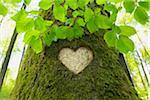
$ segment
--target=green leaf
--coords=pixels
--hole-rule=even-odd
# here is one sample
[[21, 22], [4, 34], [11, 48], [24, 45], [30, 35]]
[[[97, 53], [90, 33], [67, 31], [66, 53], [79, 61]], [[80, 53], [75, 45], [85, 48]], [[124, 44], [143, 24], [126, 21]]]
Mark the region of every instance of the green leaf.
[[73, 27], [66, 28], [68, 29], [64, 32], [66, 32], [66, 38], [69, 40], [71, 40], [75, 38], [80, 38], [84, 35], [84, 31], [83, 28], [82, 28], [79, 26], [75, 24]]
[[24, 38], [24, 40], [23, 41], [27, 44], [29, 44], [33, 36], [34, 37], [37, 39], [38, 39], [40, 35], [40, 31], [36, 30], [32, 30], [27, 32], [26, 31]]
[[135, 6], [135, 1], [133, 0], [124, 0], [124, 4], [123, 2], [124, 7], [126, 10], [126, 12], [132, 13], [134, 11], [136, 4]]
[[63, 0], [54, 0], [56, 5], [59, 5], [63, 3], [65, 1]]
[[17, 6], [16, 3], [21, 3], [23, 1], [21, 0], [0, 0], [0, 2], [3, 1], [3, 3], [9, 3], [13, 5], [13, 6]]
[[117, 38], [118, 40], [118, 35], [121, 31], [119, 27], [117, 26], [112, 26], [112, 30], [105, 33], [104, 35], [104, 39], [108, 46], [109, 47], [115, 47], [116, 46]]
[[133, 41], [126, 36], [120, 35], [119, 39], [117, 41], [116, 46], [119, 51], [126, 54], [127, 53], [130, 51], [133, 52], [134, 50], [134, 45]]
[[117, 35], [116, 32], [112, 31], [111, 31], [109, 32], [108, 32], [104, 34], [104, 39], [108, 46], [111, 47], [115, 47], [117, 39]]
[[84, 17], [85, 22], [87, 22], [93, 17], [94, 13], [95, 12], [91, 11], [93, 10], [87, 7], [85, 10]]
[[24, 24], [24, 31], [28, 31], [34, 29], [34, 19], [30, 18], [27, 18], [26, 22]]
[[82, 18], [78, 18], [76, 21], [76, 23], [80, 26], [85, 26], [85, 23], [83, 19]]
[[16, 31], [19, 33], [25, 32], [32, 29], [34, 25], [32, 21], [34, 19], [30, 18], [23, 18], [25, 19], [21, 19], [16, 22]]
[[145, 2], [147, 1], [141, 1], [137, 3], [146, 10], [149, 10], [150, 8], [150, 1]]
[[74, 24], [74, 19], [72, 18], [68, 18], [70, 19], [67, 19], [65, 24], [71, 26]]
[[104, 9], [108, 11], [117, 12], [118, 11], [115, 5], [111, 4], [106, 4], [104, 7]]
[[82, 16], [84, 15], [84, 12], [82, 10], [76, 11], [78, 10], [75, 11], [72, 13], [73, 17]]
[[67, 14], [68, 5], [66, 3], [61, 7], [65, 7], [64, 8], [66, 11]]
[[118, 36], [121, 31], [119, 27], [114, 25], [112, 27], [112, 31], [116, 33]]
[[36, 39], [35, 37], [32, 37], [30, 44], [32, 48], [36, 53], [37, 54], [41, 52], [43, 50], [42, 41], [40, 38]]
[[34, 10], [30, 11], [29, 13], [33, 15], [37, 15], [37, 17], [40, 13], [40, 11]]
[[88, 29], [90, 33], [92, 33], [96, 32], [98, 28], [96, 24], [95, 23], [94, 18], [93, 18], [87, 22], [87, 29]]
[[98, 5], [105, 4], [106, 0], [96, 0], [96, 2]]
[[69, 40], [71, 40], [75, 37], [74, 28], [71, 27], [67, 29], [66, 34], [66, 38]]
[[78, 5], [77, 0], [67, 0], [66, 2], [68, 6], [74, 10], [78, 8]]
[[74, 25], [73, 30], [74, 34], [74, 38], [81, 38], [83, 36], [84, 32], [83, 28], [79, 27], [78, 25]]
[[23, 0], [13, 0], [13, 3], [18, 3], [22, 1]]
[[17, 15], [16, 13], [12, 18], [13, 20], [17, 22], [27, 17], [28, 15], [28, 13], [24, 10], [23, 9], [21, 10], [18, 12], [17, 11]]
[[67, 27], [65, 26], [60, 26], [62, 27], [58, 27], [55, 29], [56, 37], [59, 39], [66, 39], [66, 35]]
[[75, 11], [72, 13], [73, 17], [77, 17], [80, 13], [77, 11]]
[[44, 37], [44, 41], [46, 44], [46, 45], [50, 46], [52, 42], [53, 41], [57, 41], [58, 38], [56, 36], [56, 32], [58, 28], [58, 26], [56, 25], [52, 25], [54, 26], [49, 27], [49, 32], [45, 32], [43, 36]]
[[40, 31], [43, 32], [47, 30], [46, 25], [46, 24], [43, 18], [39, 16], [39, 17], [36, 18], [34, 23], [35, 25], [35, 29]]
[[1, 15], [5, 16], [8, 12], [7, 8], [2, 4], [0, 2], [0, 15]]
[[129, 36], [133, 35], [137, 32], [136, 31], [133, 27], [129, 26], [120, 26], [121, 32], [120, 34], [122, 35]]
[[101, 12], [102, 8], [98, 8], [100, 7], [94, 9], [94, 15], [99, 14]]
[[101, 15], [96, 15], [95, 20], [96, 25], [100, 28], [105, 29], [111, 28], [113, 23], [108, 17]]
[[78, 0], [78, 5], [81, 9], [82, 8], [90, 2], [90, 0]]
[[147, 12], [141, 7], [137, 7], [134, 13], [134, 17], [136, 20], [137, 21], [142, 24], [146, 24], [147, 21], [148, 23], [149, 18]]
[[111, 4], [105, 4], [104, 9], [108, 11], [109, 12], [111, 12], [110, 18], [112, 21], [116, 21], [117, 16], [118, 12], [118, 10], [115, 5]]
[[108, 0], [111, 2], [118, 3], [124, 1], [122, 0]]
[[53, 40], [55, 37], [55, 33], [53, 32], [47, 32], [49, 33], [45, 33], [43, 37], [44, 37], [44, 41], [48, 47], [49, 46], [51, 45]]
[[55, 19], [56, 19], [62, 22], [65, 22], [66, 18], [66, 16], [67, 12], [65, 8], [61, 6], [55, 6], [53, 11]]
[[51, 6], [52, 8], [53, 1], [51, 0], [41, 0], [39, 4], [39, 7], [45, 10], [48, 10]]
[[28, 5], [30, 4], [31, 0], [24, 0], [24, 3]]
[[46, 26], [51, 26], [53, 23], [53, 21], [45, 20], [44, 21]]

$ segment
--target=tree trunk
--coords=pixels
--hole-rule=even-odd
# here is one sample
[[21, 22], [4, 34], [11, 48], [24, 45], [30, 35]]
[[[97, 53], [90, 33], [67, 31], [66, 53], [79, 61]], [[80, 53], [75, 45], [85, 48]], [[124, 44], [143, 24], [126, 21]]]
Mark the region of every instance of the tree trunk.
[[[35, 54], [31, 48], [28, 48], [23, 62], [20, 68], [16, 83], [11, 95], [11, 100], [139, 100], [138, 95], [137, 97], [136, 92], [130, 82], [124, 69], [119, 61], [118, 52], [113, 49], [108, 48], [101, 36], [92, 35], [88, 36], [85, 36], [81, 39], [77, 39], [72, 41], [62, 40], [57, 41], [59, 42], [53, 43], [50, 47], [46, 47], [44, 51], [39, 54]], [[93, 61], [82, 71], [78, 74], [75, 74], [66, 68], [61, 62], [58, 58], [59, 52], [63, 47], [68, 47], [75, 50], [80, 47], [86, 47], [91, 49], [94, 55]]]

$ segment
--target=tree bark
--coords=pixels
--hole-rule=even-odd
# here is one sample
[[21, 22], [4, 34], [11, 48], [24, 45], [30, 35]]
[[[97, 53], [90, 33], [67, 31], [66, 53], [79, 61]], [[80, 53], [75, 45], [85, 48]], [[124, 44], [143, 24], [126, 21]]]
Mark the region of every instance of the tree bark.
[[[53, 43], [50, 47], [46, 47], [44, 51], [39, 54], [35, 54], [33, 50], [29, 47], [26, 53], [24, 60], [21, 65], [15, 86], [10, 97], [13, 100], [139, 100], [135, 90], [128, 78], [126, 72], [123, 68], [121, 63], [119, 61], [119, 56], [118, 58], [119, 53], [114, 49], [108, 48], [103, 39], [102, 36], [95, 35], [91, 34], [93, 35], [85, 36], [81, 39], [76, 39], [72, 41], [60, 40], [55, 43]], [[74, 74], [59, 61], [58, 56], [60, 50], [65, 47], [69, 47], [75, 50], [80, 47], [86, 47], [92, 50], [94, 54], [94, 59], [83, 71], [78, 74]]]

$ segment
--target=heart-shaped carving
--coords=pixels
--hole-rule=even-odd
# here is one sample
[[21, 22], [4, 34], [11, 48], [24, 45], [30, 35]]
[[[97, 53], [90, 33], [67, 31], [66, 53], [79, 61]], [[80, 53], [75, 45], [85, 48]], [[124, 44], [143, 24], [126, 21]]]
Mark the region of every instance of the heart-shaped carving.
[[90, 50], [84, 47], [81, 47], [75, 51], [69, 48], [65, 48], [61, 49], [61, 50], [59, 54], [59, 59], [62, 63], [64, 65], [71, 71], [76, 74], [80, 73], [80, 72], [86, 68], [89, 63], [93, 60], [93, 52]]

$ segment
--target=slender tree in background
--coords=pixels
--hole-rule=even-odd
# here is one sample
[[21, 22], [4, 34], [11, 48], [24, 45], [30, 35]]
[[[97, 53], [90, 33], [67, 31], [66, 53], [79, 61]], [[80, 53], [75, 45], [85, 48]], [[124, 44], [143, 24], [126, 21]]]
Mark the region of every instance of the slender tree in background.
[[[17, 38], [18, 33], [17, 33], [15, 29], [14, 32], [11, 38], [11, 40], [8, 47], [5, 58], [3, 62], [0, 74], [0, 90], [1, 90], [3, 83], [4, 79], [8, 66], [9, 62], [12, 52], [15, 42]], [[25, 9], [26, 5], [25, 7], [25, 4], [23, 4], [22, 9]]]
[[7, 69], [10, 58], [11, 54], [15, 41], [17, 37], [17, 33], [15, 31], [12, 37], [7, 51], [6, 54], [5, 58], [2, 65], [0, 76], [0, 91], [1, 89], [4, 79]]

